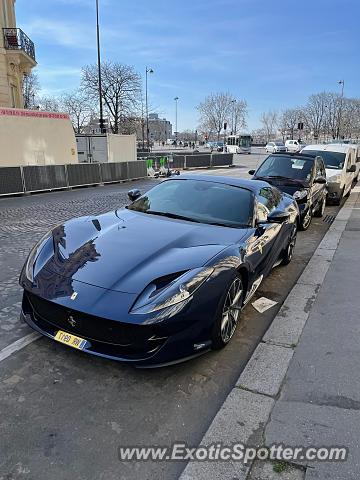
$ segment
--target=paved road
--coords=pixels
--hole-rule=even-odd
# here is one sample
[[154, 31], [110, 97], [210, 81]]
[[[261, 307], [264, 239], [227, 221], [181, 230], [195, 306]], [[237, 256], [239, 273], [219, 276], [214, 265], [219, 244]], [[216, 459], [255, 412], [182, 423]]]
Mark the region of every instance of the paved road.
[[[190, 362], [172, 367], [154, 370], [137, 370], [131, 367], [87, 356], [44, 338], [40, 339], [1, 362], [0, 377], [0, 479], [65, 480], [72, 478], [88, 480], [176, 479], [184, 467], [184, 463], [120, 463], [117, 457], [118, 445], [154, 444], [167, 445], [180, 440], [192, 445], [197, 444], [237, 379], [287, 294], [303, 269], [329, 226], [320, 219], [316, 219], [308, 232], [300, 233], [295, 257], [290, 266], [275, 268], [256, 296], [265, 296], [280, 303], [261, 316], [250, 305], [245, 309], [241, 323], [231, 344], [223, 351], [210, 353]], [[49, 227], [75, 215], [99, 213], [127, 204], [126, 191], [135, 185], [144, 191], [155, 184], [158, 180], [146, 180], [131, 183], [6, 199], [0, 199], [0, 263], [0, 350], [31, 331], [19, 322], [20, 292], [17, 282], [20, 269], [31, 246]], [[236, 168], [203, 172], [247, 177], [247, 170], [260, 160], [255, 155], [236, 157]], [[333, 207], [326, 210], [329, 215], [337, 210]]]

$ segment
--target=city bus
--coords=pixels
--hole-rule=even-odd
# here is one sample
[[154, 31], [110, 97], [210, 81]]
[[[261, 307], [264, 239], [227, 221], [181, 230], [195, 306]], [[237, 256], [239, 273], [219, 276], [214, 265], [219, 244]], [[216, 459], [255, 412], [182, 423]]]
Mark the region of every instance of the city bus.
[[226, 146], [226, 151], [230, 153], [234, 153], [237, 154], [241, 153], [250, 154], [251, 152], [251, 139], [252, 141], [251, 135], [247, 134], [241, 134], [239, 135], [231, 135], [227, 137]]

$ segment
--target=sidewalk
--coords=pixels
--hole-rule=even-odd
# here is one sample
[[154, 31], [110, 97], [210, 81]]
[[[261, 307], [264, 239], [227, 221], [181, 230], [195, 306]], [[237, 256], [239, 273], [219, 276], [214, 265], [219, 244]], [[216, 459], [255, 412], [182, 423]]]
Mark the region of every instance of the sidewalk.
[[275, 473], [271, 463], [256, 461], [245, 466], [239, 462], [189, 462], [180, 480], [273, 480], [358, 480], [360, 475], [360, 294], [357, 289], [360, 276], [360, 188], [356, 187], [342, 209], [274, 320], [224, 404], [211, 424], [200, 445], [242, 443], [252, 446], [279, 444], [309, 447], [344, 446], [349, 448], [349, 456], [346, 462], [317, 462], [287, 465], [282, 473]]

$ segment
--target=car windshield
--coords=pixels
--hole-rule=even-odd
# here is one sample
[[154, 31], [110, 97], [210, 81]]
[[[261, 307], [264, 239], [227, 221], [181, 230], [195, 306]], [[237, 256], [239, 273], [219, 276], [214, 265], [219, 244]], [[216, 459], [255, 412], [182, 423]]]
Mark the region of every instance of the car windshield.
[[328, 151], [307, 150], [303, 153], [309, 153], [315, 155], [321, 156], [323, 158], [326, 168], [342, 170], [344, 165], [346, 155], [345, 153]]
[[271, 155], [263, 163], [256, 172], [256, 177], [268, 178], [275, 177], [283, 177], [293, 179], [298, 179], [302, 181], [308, 181], [310, 180], [313, 164], [313, 160], [311, 159], [300, 158], [296, 157]]
[[275, 145], [278, 146], [284, 146], [284, 144], [280, 142], [275, 142]]
[[164, 216], [171, 218], [179, 218], [196, 222], [234, 227], [248, 226], [252, 223], [253, 201], [253, 194], [248, 190], [239, 187], [208, 181], [186, 179], [166, 180], [155, 187], [131, 204], [127, 209], [145, 213]]

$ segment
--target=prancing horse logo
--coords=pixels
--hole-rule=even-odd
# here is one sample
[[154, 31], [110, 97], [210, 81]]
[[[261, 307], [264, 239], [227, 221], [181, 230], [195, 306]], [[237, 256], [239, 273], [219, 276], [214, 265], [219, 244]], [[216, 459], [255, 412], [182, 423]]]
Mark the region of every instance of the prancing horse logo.
[[77, 326], [76, 325], [76, 320], [70, 315], [67, 320], [69, 324], [73, 327]]
[[78, 294], [79, 293], [75, 292], [71, 295], [70, 299], [71, 297], [71, 301], [72, 299], [73, 301], [77, 298]]

